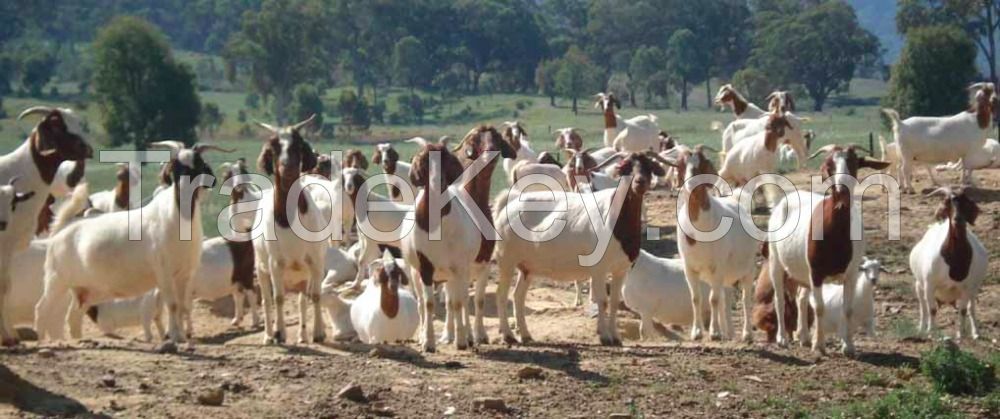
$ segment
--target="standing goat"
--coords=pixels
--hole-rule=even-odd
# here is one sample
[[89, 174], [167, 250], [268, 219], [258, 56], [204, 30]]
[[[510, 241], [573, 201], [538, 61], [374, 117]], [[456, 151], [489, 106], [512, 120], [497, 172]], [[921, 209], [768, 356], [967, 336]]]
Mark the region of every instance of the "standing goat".
[[36, 195], [34, 199], [22, 200], [19, 211], [12, 211], [0, 236], [0, 345], [7, 346], [15, 345], [19, 342], [7, 315], [8, 293], [11, 282], [11, 266], [14, 254], [27, 249], [36, 230], [39, 215], [46, 202], [44, 198], [51, 194], [52, 185], [61, 163], [71, 160], [81, 161], [92, 157], [93, 151], [84, 138], [79, 118], [70, 109], [39, 107], [28, 108], [18, 116], [18, 120], [34, 115], [42, 115], [42, 120], [36, 125], [25, 142], [11, 152], [0, 157], [0, 184], [14, 184], [23, 198]]
[[[941, 117], [912, 117], [902, 120], [898, 112], [891, 109], [883, 109], [883, 113], [888, 116], [892, 123], [895, 142], [899, 149], [899, 175], [903, 192], [913, 193], [911, 174], [914, 161], [924, 164], [933, 163], [944, 163], [960, 159], [974, 159], [975, 154], [980, 153], [988, 136], [994, 131], [993, 119], [1000, 102], [992, 83], [975, 83], [969, 89], [975, 91], [973, 107], [956, 115]], [[963, 168], [962, 181], [968, 183], [971, 176], [971, 169]], [[937, 185], [936, 178], [931, 180]]]
[[[86, 218], [70, 225], [50, 238], [45, 263], [45, 292], [36, 307], [35, 324], [40, 338], [47, 336], [54, 340], [62, 339], [66, 319], [67, 299], [72, 294], [74, 298], [69, 318], [71, 337], [80, 339], [82, 314], [91, 306], [117, 298], [139, 296], [157, 287], [168, 309], [170, 341], [182, 342], [181, 321], [189, 309], [185, 296], [192, 277], [200, 266], [202, 237], [200, 176], [207, 176], [214, 185], [211, 168], [202, 158], [202, 153], [209, 150], [222, 150], [213, 145], [197, 145], [189, 149], [177, 141], [162, 141], [150, 145], [172, 150], [168, 172], [172, 179], [172, 185], [162, 193], [155, 195], [150, 203], [141, 208]], [[130, 216], [140, 219], [141, 241], [130, 241]], [[181, 236], [184, 229], [190, 233], [189, 237]]]
[[[857, 177], [859, 168], [865, 167], [877, 170], [885, 168], [889, 163], [859, 157], [856, 146], [841, 147], [836, 145], [828, 145], [814, 153], [812, 158], [826, 152], [827, 156], [820, 169], [824, 181], [833, 178], [832, 192], [828, 195], [805, 191], [800, 191], [784, 199], [785, 205], [777, 204], [769, 219], [769, 271], [775, 295], [784, 295], [783, 272], [801, 286], [798, 297], [798, 338], [803, 345], [808, 341], [807, 298], [810, 298], [818, 323], [823, 325], [826, 314], [822, 288], [825, 282], [843, 281], [844, 289], [853, 290], [865, 249], [864, 237], [855, 240], [852, 236], [852, 223], [861, 223], [860, 207], [854, 203], [854, 181]], [[841, 336], [844, 354], [854, 354], [853, 337], [854, 293], [843, 293], [844, 318]], [[811, 346], [814, 352], [826, 353], [823, 327], [815, 327]], [[788, 343], [784, 322], [778, 322], [777, 343], [783, 346]], [[787, 222], [796, 223], [789, 236], [783, 238], [779, 229]], [[785, 304], [775, 304], [775, 311], [778, 319], [784, 318]], [[814, 227], [822, 228], [821, 232], [813, 232]]]
[[599, 93], [595, 95], [598, 99], [595, 103], [595, 108], [602, 109], [605, 124], [604, 135], [604, 143], [606, 147], [611, 147], [617, 151], [638, 152], [643, 152], [657, 149], [659, 144], [659, 137], [660, 129], [655, 115], [651, 114], [637, 116], [626, 120], [616, 113], [614, 109], [620, 109], [620, 103], [613, 93]]
[[910, 253], [910, 266], [915, 278], [915, 290], [919, 301], [920, 331], [929, 335], [934, 331], [938, 305], [951, 303], [958, 309], [960, 315], [956, 337], [961, 340], [965, 334], [967, 317], [971, 325], [971, 339], [979, 339], [977, 320], [976, 301], [979, 289], [988, 271], [988, 252], [978, 238], [967, 226], [975, 224], [980, 211], [977, 205], [962, 190], [954, 191], [948, 188], [941, 188], [928, 195], [943, 195], [943, 201], [935, 214], [935, 221]]
[[[311, 301], [313, 309], [313, 342], [321, 342], [326, 339], [320, 306], [320, 287], [324, 274], [326, 241], [306, 241], [293, 230], [293, 222], [314, 233], [323, 230], [327, 222], [313, 195], [300, 189], [305, 183], [303, 176], [316, 166], [317, 158], [310, 144], [301, 136], [300, 131], [315, 120], [315, 114], [307, 119], [291, 126], [279, 127], [257, 122], [272, 135], [265, 143], [258, 158], [258, 167], [273, 179], [274, 188], [264, 191], [255, 223], [274, 235], [270, 240], [263, 234], [254, 236], [253, 243], [257, 279], [264, 300], [265, 344], [284, 344], [287, 335], [284, 314], [284, 298], [286, 289], [299, 293], [299, 343], [306, 343], [307, 299]], [[290, 193], [296, 189], [300, 191], [296, 205], [289, 205]]]
[[[621, 159], [617, 166], [617, 172], [631, 183], [616, 188], [584, 194], [578, 193], [557, 194], [554, 198], [549, 192], [530, 192], [504, 191], [498, 196], [494, 207], [497, 228], [502, 240], [497, 243], [496, 256], [499, 272], [499, 280], [496, 292], [500, 331], [505, 341], [512, 343], [516, 341], [507, 320], [506, 306], [511, 279], [516, 270], [520, 273], [515, 292], [514, 305], [519, 335], [524, 343], [532, 341], [525, 319], [525, 298], [533, 276], [543, 277], [558, 281], [574, 281], [590, 276], [592, 297], [598, 308], [597, 331], [602, 345], [621, 345], [621, 340], [617, 326], [617, 314], [623, 281], [627, 272], [639, 256], [641, 233], [641, 216], [642, 200], [648, 190], [653, 176], [663, 176], [664, 169], [647, 154], [620, 153], [598, 165], [598, 169]], [[597, 249], [602, 239], [601, 227], [589, 218], [585, 200], [594, 200], [601, 214], [606, 214], [613, 228], [612, 237], [605, 237], [607, 248]], [[578, 257], [591, 254], [596, 250], [605, 252], [591, 265], [585, 266]], [[540, 202], [552, 203], [559, 211], [541, 212], [530, 208]], [[553, 237], [550, 231], [559, 220], [573, 220], [563, 223], [563, 228]], [[609, 274], [612, 278], [609, 304], [607, 282]], [[613, 209], [616, 201], [620, 202], [621, 207]], [[520, 223], [512, 219], [518, 216]]]
[[756, 119], [765, 115], [766, 111], [745, 99], [731, 84], [725, 84], [719, 88], [714, 100], [716, 104], [723, 106], [729, 106], [732, 110], [734, 115], [737, 120], [748, 119]]
[[[641, 340], [649, 340], [655, 330], [671, 339], [677, 337], [661, 327], [668, 325], [688, 325], [692, 323], [694, 315], [688, 303], [692, 299], [685, 275], [684, 262], [679, 258], [660, 258], [640, 249], [638, 257], [626, 277], [622, 291], [624, 304], [632, 310], [639, 313], [641, 320], [639, 331]], [[703, 301], [699, 308], [704, 319], [710, 315], [709, 308]], [[707, 292], [707, 286], [702, 282], [702, 292]]]
[[137, 166], [132, 170], [127, 163], [118, 163], [116, 171], [116, 181], [114, 189], [110, 190], [102, 191], [92, 194], [90, 198], [91, 207], [103, 213], [106, 213], [129, 210], [134, 208], [130, 205], [129, 197], [130, 191], [134, 188], [138, 188], [140, 177]]
[[[391, 143], [380, 143], [376, 145], [376, 150], [371, 159], [372, 163], [380, 166], [384, 174], [398, 176], [408, 182], [411, 167], [409, 162], [400, 161], [400, 156], [398, 152]], [[402, 201], [402, 195], [398, 187], [393, 185], [387, 185], [389, 196], [393, 201]]]

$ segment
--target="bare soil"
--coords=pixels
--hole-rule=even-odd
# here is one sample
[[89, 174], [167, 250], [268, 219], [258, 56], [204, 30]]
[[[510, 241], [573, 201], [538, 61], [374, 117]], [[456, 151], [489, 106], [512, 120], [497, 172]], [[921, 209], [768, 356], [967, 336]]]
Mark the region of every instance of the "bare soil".
[[[932, 341], [910, 338], [906, 332], [916, 321], [917, 313], [908, 266], [908, 252], [930, 222], [939, 199], [912, 195], [902, 196], [902, 240], [888, 242], [884, 193], [872, 189], [866, 195], [864, 214], [870, 255], [881, 258], [894, 274], [884, 275], [877, 293], [877, 337], [859, 336], [857, 357], [842, 357], [831, 339], [829, 357], [819, 357], [797, 346], [784, 349], [766, 344], [760, 332], [751, 346], [733, 342], [638, 342], [636, 316], [625, 312], [620, 323], [626, 337], [625, 347], [599, 347], [593, 322], [582, 307], [573, 307], [573, 286], [536, 284], [529, 295], [529, 320], [536, 343], [529, 346], [484, 345], [463, 353], [443, 344], [435, 354], [422, 354], [416, 344], [379, 349], [356, 343], [263, 346], [261, 330], [233, 329], [226, 318], [212, 312], [208, 304], [196, 304], [197, 344], [182, 346], [177, 354], [157, 354], [154, 344], [139, 342], [140, 329], [124, 330], [124, 339], [103, 338], [89, 325], [83, 342], [28, 344], [0, 351], [0, 416], [233, 417], [353, 417], [364, 416], [441, 417], [450, 414], [459, 417], [527, 416], [534, 417], [607, 417], [613, 414], [653, 417], [788, 417], [800, 412], [815, 412], [838, 404], [878, 397], [894, 388], [926, 380], [915, 372], [921, 352], [935, 345]], [[999, 282], [1000, 172], [979, 173], [981, 190], [972, 192], [984, 212], [974, 229], [990, 251], [990, 274], [979, 296], [982, 340], [961, 342], [962, 347], [981, 356], [996, 356], [1000, 334]], [[675, 198], [660, 190], [647, 197], [651, 225], [661, 227], [662, 240], [646, 241], [643, 247], [659, 256], [674, 255]], [[956, 398], [948, 402], [971, 417], [986, 416], [976, 400]], [[957, 312], [949, 307], [939, 313], [939, 325], [948, 336], [954, 334]], [[225, 399], [221, 407], [202, 406], [197, 398], [221, 386]], [[359, 402], [338, 398], [336, 393], [352, 382], [360, 386], [365, 399]], [[501, 398], [504, 410], [476, 409], [474, 399], [481, 397]], [[528, 366], [541, 369], [540, 378], [518, 379], [518, 371]], [[294, 300], [286, 308], [290, 324], [298, 324]], [[496, 337], [496, 317], [486, 318], [491, 336]], [[930, 187], [925, 177], [918, 177], [917, 187]], [[794, 175], [797, 184], [807, 184], [806, 175]], [[743, 320], [736, 309], [734, 325]], [[297, 328], [289, 328], [293, 341]]]

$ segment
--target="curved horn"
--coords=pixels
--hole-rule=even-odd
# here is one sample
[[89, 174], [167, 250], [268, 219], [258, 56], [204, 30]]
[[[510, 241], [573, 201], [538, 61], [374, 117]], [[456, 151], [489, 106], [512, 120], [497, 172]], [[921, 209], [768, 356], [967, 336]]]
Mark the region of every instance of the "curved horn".
[[448, 135], [444, 135], [438, 138], [438, 144], [446, 148], [448, 144], [452, 139], [452, 137]]
[[260, 121], [254, 120], [253, 122], [257, 125], [275, 134], [279, 133], [280, 129], [277, 127]]
[[673, 167], [677, 167], [677, 166], [676, 162], [672, 162], [668, 160], [656, 153], [650, 152], [645, 153], [651, 158], [656, 160], [666, 165]]
[[185, 147], [181, 141], [173, 140], [165, 140], [161, 141], [149, 143], [149, 147], [152, 148], [170, 149], [173, 153], [177, 153]]
[[212, 144], [196, 144], [192, 149], [197, 153], [202, 153], [206, 151], [217, 151], [225, 153], [232, 153], [236, 151], [235, 149], [226, 149], [216, 145]]
[[970, 85], [970, 86], [966, 89], [970, 91], [984, 88], [991, 84], [992, 83], [986, 82], [978, 82]]
[[811, 155], [809, 157], [810, 160], [822, 154], [830, 151], [836, 147], [836, 144], [831, 144], [824, 146], [819, 149]]
[[53, 108], [45, 106], [33, 106], [21, 112], [17, 118], [17, 120], [22, 120], [24, 117], [35, 114], [47, 115], [53, 111]]
[[603, 162], [602, 162], [593, 168], [593, 171], [597, 171], [612, 163], [617, 160], [624, 158], [626, 155], [626, 153], [621, 153], [621, 152], [613, 155], [608, 158]]
[[311, 124], [317, 117], [315, 113], [311, 115], [306, 119], [300, 122], [293, 125], [292, 124], [292, 129], [297, 131]]
[[414, 137], [405, 141], [405, 142], [412, 143], [416, 144], [422, 147], [423, 147], [429, 144], [429, 143], [425, 138], [421, 137], [417, 136], [419, 137]]
[[21, 175], [15, 175], [8, 181], [8, 185], [10, 186], [14, 186], [17, 181], [21, 178]]
[[944, 186], [946, 187], [941, 187], [924, 195], [926, 197], [930, 197], [939, 195], [943, 196], [947, 196], [951, 194], [952, 194], [952, 189], [950, 187]]

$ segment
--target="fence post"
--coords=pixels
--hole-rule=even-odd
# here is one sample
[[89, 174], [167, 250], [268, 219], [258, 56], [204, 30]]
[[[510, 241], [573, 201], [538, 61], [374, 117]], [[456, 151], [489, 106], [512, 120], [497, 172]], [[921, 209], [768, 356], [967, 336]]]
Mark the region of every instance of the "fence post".
[[869, 146], [868, 151], [869, 149], [870, 156], [874, 157], [874, 137], [873, 132], [869, 132]]

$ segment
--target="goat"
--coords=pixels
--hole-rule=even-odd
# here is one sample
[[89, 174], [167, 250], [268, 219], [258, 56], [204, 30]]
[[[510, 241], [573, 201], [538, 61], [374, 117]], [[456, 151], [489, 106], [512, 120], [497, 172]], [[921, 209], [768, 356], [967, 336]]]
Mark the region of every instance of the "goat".
[[[856, 146], [841, 147], [836, 145], [828, 145], [813, 153], [812, 158], [826, 152], [827, 156], [820, 169], [825, 182], [833, 177], [832, 192], [828, 195], [805, 191], [784, 198], [785, 205], [777, 204], [769, 219], [769, 271], [775, 295], [784, 295], [784, 285], [781, 276], [784, 272], [801, 287], [798, 297], [798, 336], [801, 343], [807, 342], [808, 325], [805, 317], [807, 300], [811, 295], [811, 302], [818, 324], [824, 324], [826, 314], [823, 293], [823, 282], [842, 280], [845, 288], [853, 291], [865, 248], [865, 240], [852, 237], [852, 223], [861, 221], [860, 207], [854, 204], [854, 181], [860, 168], [884, 169], [889, 163], [858, 157]], [[843, 296], [844, 318], [841, 335], [844, 354], [854, 354], [853, 333], [854, 293], [846, 292]], [[813, 352], [826, 353], [823, 327], [815, 327], [812, 345]], [[778, 322], [777, 343], [782, 346], [788, 344], [784, 322]], [[786, 238], [779, 230], [787, 222], [797, 223]], [[776, 318], [784, 318], [784, 304], [775, 304]], [[822, 232], [813, 232], [814, 227], [822, 228]], [[821, 217], [813, 226], [815, 217]]]
[[[961, 159], [955, 162], [935, 166], [935, 171], [954, 170], [973, 170], [991, 168], [1000, 168], [1000, 143], [996, 139], [988, 138], [980, 153], [975, 153], [970, 157]], [[970, 182], [974, 187], [976, 184], [974, 177], [970, 178]]]
[[[45, 263], [45, 292], [36, 306], [35, 325], [40, 337], [48, 336], [54, 340], [62, 340], [66, 309], [65, 302], [71, 293], [74, 297], [69, 318], [71, 337], [80, 339], [82, 314], [91, 306], [114, 299], [141, 295], [157, 287], [168, 309], [170, 340], [176, 343], [182, 341], [181, 320], [189, 309], [185, 296], [192, 277], [200, 266], [202, 233], [200, 201], [202, 196], [199, 176], [206, 175], [214, 185], [211, 169], [202, 157], [203, 152], [211, 150], [227, 151], [212, 145], [197, 145], [188, 149], [178, 141], [160, 141], [150, 146], [171, 149], [169, 171], [173, 186], [154, 197], [145, 207], [86, 218], [70, 225], [50, 238]], [[130, 241], [130, 218], [141, 219], [139, 230], [142, 240]], [[190, 237], [181, 236], [183, 228], [189, 228]]]
[[[693, 314], [689, 308], [690, 292], [685, 276], [683, 259], [677, 258], [660, 258], [640, 249], [638, 257], [626, 276], [622, 290], [623, 300], [627, 307], [639, 314], [641, 319], [639, 331], [642, 341], [650, 338], [654, 330], [670, 338], [677, 337], [663, 328], [664, 325], [689, 325], [693, 320]], [[702, 318], [707, 318], [709, 314], [707, 305], [701, 304]], [[701, 284], [703, 293], [707, 291], [705, 284]]]
[[364, 291], [352, 304], [350, 312], [353, 326], [359, 338], [363, 343], [374, 344], [400, 342], [411, 339], [419, 324], [419, 318], [416, 299], [408, 290], [399, 288], [410, 283], [404, 267], [398, 265], [389, 251], [385, 251], [382, 258], [374, 263], [376, 267], [371, 269], [372, 275]]
[[[236, 309], [230, 325], [239, 326], [242, 322], [244, 315], [244, 301], [249, 302], [252, 319], [252, 327], [257, 327], [260, 323], [257, 307], [258, 296], [254, 286], [254, 253], [253, 244], [248, 241], [229, 241], [221, 236], [203, 241], [201, 248], [202, 254], [200, 267], [196, 272], [188, 289], [187, 301], [189, 305], [195, 299], [211, 301], [231, 295]], [[186, 320], [188, 338], [194, 335], [192, 320], [188, 311]]]
[[571, 149], [579, 151], [583, 149], [583, 139], [576, 128], [568, 127], [556, 130], [556, 136], [555, 145], [557, 149]]
[[760, 174], [776, 172], [778, 160], [778, 146], [780, 141], [786, 137], [786, 130], [794, 129], [787, 119], [787, 114], [777, 111], [773, 111], [767, 115], [767, 123], [765, 129], [738, 143], [725, 154], [725, 159], [719, 172], [720, 177], [734, 186], [745, 186], [749, 180]]
[[[66, 161], [81, 161], [92, 157], [93, 151], [83, 135], [80, 120], [73, 111], [68, 109], [37, 106], [24, 110], [18, 117], [18, 121], [33, 115], [39, 115], [43, 118], [33, 129], [26, 140], [13, 151], [0, 157], [0, 183], [9, 185], [20, 179], [15, 185], [21, 190], [11, 197], [11, 202], [20, 202], [21, 211], [12, 211], [6, 215], [4, 228], [0, 233], [0, 346], [12, 346], [18, 344], [18, 339], [7, 316], [8, 294], [11, 282], [11, 266], [14, 254], [27, 249], [33, 236], [38, 228], [37, 223], [39, 215], [47, 200], [40, 198], [50, 195], [53, 182], [62, 163]], [[4, 206], [3, 212], [12, 206]], [[28, 199], [37, 194], [37, 199]]]
[[356, 149], [349, 149], [344, 152], [343, 168], [355, 168], [363, 171], [367, 171], [369, 165], [368, 161], [362, 152]]
[[728, 106], [732, 109], [733, 113], [737, 120], [748, 119], [755, 119], [764, 116], [767, 112], [745, 99], [731, 84], [726, 84], [720, 87], [715, 97], [714, 102], [724, 107]]
[[[514, 304], [519, 336], [524, 343], [532, 340], [525, 321], [525, 298], [533, 275], [559, 281], [574, 281], [590, 276], [592, 300], [598, 304], [597, 331], [602, 345], [621, 345], [621, 340], [617, 327], [617, 313], [623, 281], [627, 272], [638, 257], [641, 234], [641, 216], [642, 200], [648, 190], [653, 175], [662, 176], [665, 170], [647, 154], [620, 153], [599, 164], [598, 169], [622, 159], [617, 166], [618, 175], [626, 176], [630, 184], [621, 184], [618, 188], [594, 192], [586, 197], [580, 193], [552, 194], [545, 192], [532, 192], [502, 191], [494, 204], [496, 223], [501, 241], [497, 242], [495, 255], [499, 272], [499, 280], [496, 293], [500, 331], [505, 341], [509, 343], [517, 342], [507, 321], [506, 306], [511, 279], [516, 269], [520, 274], [515, 292]], [[612, 237], [602, 236], [601, 227], [590, 221], [584, 199], [594, 200], [601, 213], [615, 218], [609, 222], [614, 226]], [[597, 261], [583, 265], [578, 256], [593, 254], [603, 237], [611, 241]], [[551, 203], [561, 211], [541, 212], [530, 208], [539, 202]], [[564, 224], [563, 228], [553, 238], [550, 229], [557, 220], [575, 220]], [[611, 210], [617, 194], [621, 204], [619, 212]], [[519, 217], [522, 228], [516, 230], [511, 217]], [[607, 277], [612, 276], [609, 304], [608, 298]]]
[[[929, 163], [944, 163], [960, 159], [974, 159], [974, 155], [981, 152], [987, 138], [993, 130], [994, 113], [1000, 104], [993, 83], [975, 83], [969, 89], [975, 91], [974, 104], [970, 109], [951, 116], [939, 117], [912, 117], [902, 120], [898, 112], [891, 109], [881, 110], [891, 120], [895, 141], [899, 148], [899, 175], [903, 192], [912, 192], [911, 166], [914, 162]], [[971, 176], [971, 169], [963, 168], [962, 181], [967, 184]], [[933, 184], [938, 185], [936, 179], [932, 177]]]
[[130, 170], [129, 164], [123, 163], [118, 163], [116, 171], [116, 181], [114, 189], [110, 190], [102, 191], [92, 194], [90, 198], [91, 207], [103, 213], [108, 213], [133, 209], [129, 199], [130, 190], [138, 187], [140, 179], [140, 175], [137, 168]]
[[313, 309], [313, 323], [312, 342], [325, 341], [325, 329], [319, 304], [321, 282], [324, 276], [326, 242], [305, 240], [293, 231], [293, 221], [312, 232], [320, 231], [332, 220], [326, 219], [312, 194], [301, 192], [294, 208], [289, 208], [289, 194], [295, 188], [304, 186], [309, 176], [301, 177], [317, 166], [317, 159], [310, 144], [301, 136], [300, 131], [315, 120], [314, 114], [310, 118], [290, 126], [278, 127], [260, 122], [256, 123], [270, 133], [270, 138], [265, 141], [258, 159], [258, 167], [269, 176], [274, 178], [274, 188], [265, 190], [261, 202], [261, 210], [256, 213], [255, 225], [259, 225], [272, 235], [269, 239], [262, 234], [255, 235], [253, 242], [256, 277], [264, 300], [265, 344], [284, 344], [287, 335], [284, 317], [284, 297], [286, 289], [299, 292], [299, 342], [306, 343], [307, 299], [311, 301]]
[[[393, 147], [391, 143], [380, 143], [376, 145], [376, 150], [371, 159], [372, 163], [380, 166], [384, 174], [398, 176], [408, 181], [411, 165], [407, 162], [400, 161], [400, 156], [397, 150]], [[389, 196], [393, 201], [398, 201], [402, 200], [402, 195], [397, 186], [391, 185], [387, 185]]]
[[115, 336], [116, 331], [125, 327], [142, 326], [144, 334], [144, 340], [151, 343], [154, 339], [150, 325], [155, 324], [159, 336], [164, 336], [164, 330], [161, 317], [162, 311], [162, 304], [159, 289], [154, 289], [137, 297], [116, 299], [89, 307], [85, 313], [105, 336]]
[[920, 331], [929, 335], [934, 331], [938, 305], [952, 303], [959, 311], [957, 338], [961, 340], [965, 336], [967, 317], [971, 327], [972, 340], [979, 339], [976, 305], [977, 293], [988, 271], [988, 252], [968, 225], [974, 225], [980, 213], [978, 206], [963, 191], [943, 188], [931, 192], [928, 196], [943, 195], [942, 203], [935, 213], [935, 221], [911, 251], [909, 261], [915, 280], [914, 284], [919, 303]]
[[503, 169], [508, 176], [511, 177], [511, 171], [514, 165], [522, 161], [537, 162], [539, 156], [537, 152], [531, 147], [528, 134], [523, 125], [518, 121], [507, 121], [503, 123], [502, 140], [508, 144], [511, 149], [516, 153], [514, 159], [504, 159], [502, 163]]
[[[50, 188], [49, 194], [42, 208], [39, 212], [35, 234], [38, 237], [46, 236], [52, 229], [57, 211], [64, 206], [79, 189], [87, 190], [86, 183], [83, 179], [85, 168], [85, 161], [65, 161], [59, 165]], [[85, 211], [88, 204], [85, 200], [80, 207], [70, 217], [75, 216]]]
[[709, 336], [713, 339], [720, 337], [730, 339], [732, 333], [724, 287], [740, 285], [743, 292], [743, 313], [744, 321], [742, 340], [749, 342], [752, 338], [750, 326], [751, 295], [757, 245], [757, 241], [742, 228], [731, 228], [716, 240], [699, 240], [700, 233], [710, 232], [725, 218], [740, 219], [739, 204], [731, 199], [712, 196], [708, 191], [714, 186], [710, 183], [691, 185], [688, 180], [699, 175], [715, 175], [715, 168], [703, 153], [704, 146], [697, 146], [692, 151], [680, 153], [675, 161], [663, 160], [683, 173], [684, 190], [688, 193], [686, 197], [682, 196], [677, 215], [678, 229], [678, 248], [684, 263], [685, 274], [691, 294], [691, 306], [694, 313], [690, 338], [696, 340], [702, 337], [703, 320], [699, 308], [702, 303], [700, 282], [707, 283], [711, 288], [709, 299], [712, 315], [709, 324]]
[[595, 108], [601, 109], [604, 115], [605, 126], [604, 133], [604, 143], [606, 147], [610, 147], [617, 151], [638, 152], [644, 152], [650, 150], [656, 150], [659, 145], [659, 136], [660, 130], [656, 116], [652, 114], [636, 116], [627, 120], [615, 113], [615, 109], [620, 109], [620, 103], [613, 93], [598, 93]]

